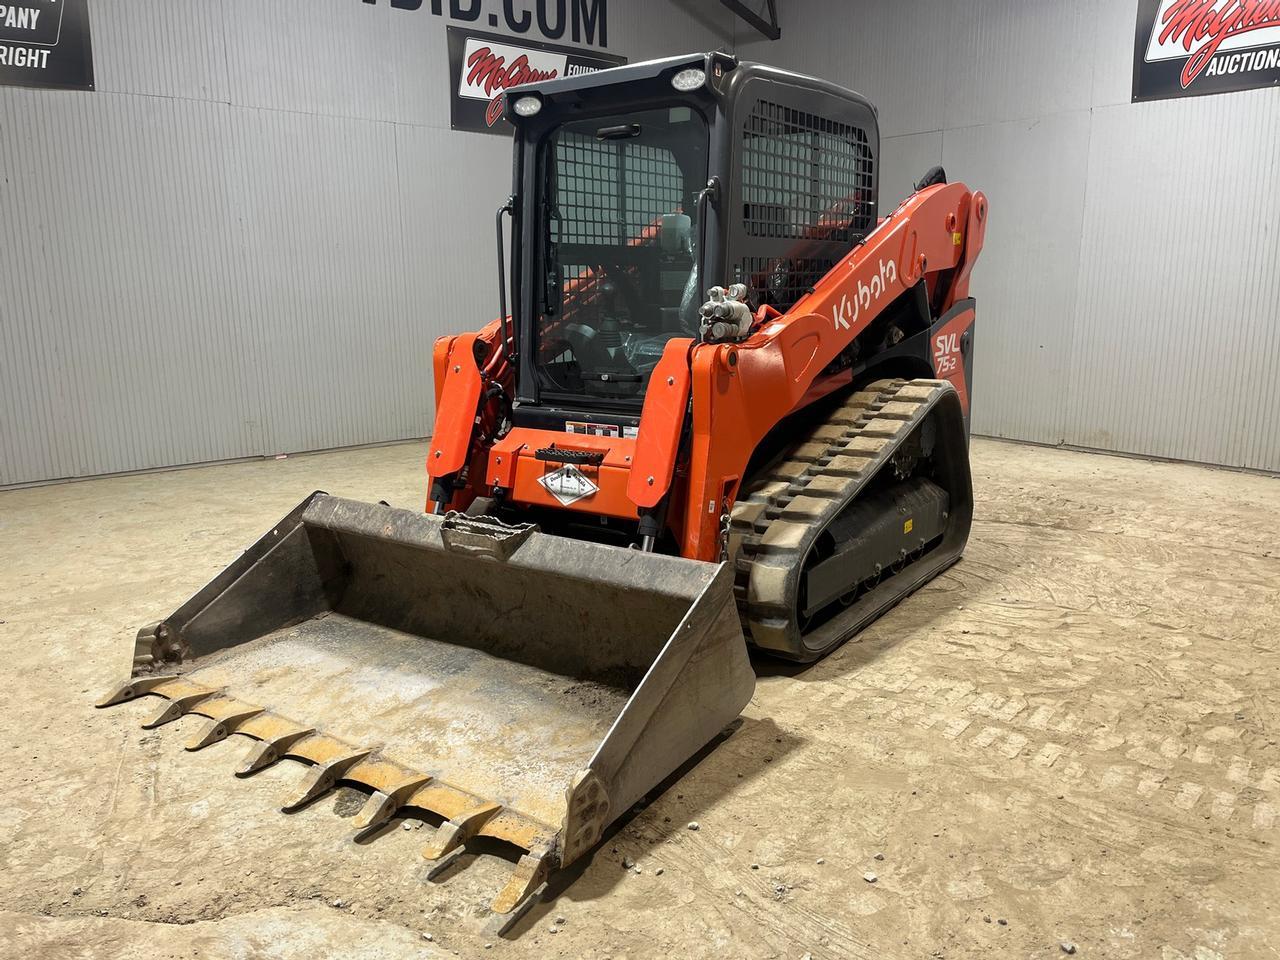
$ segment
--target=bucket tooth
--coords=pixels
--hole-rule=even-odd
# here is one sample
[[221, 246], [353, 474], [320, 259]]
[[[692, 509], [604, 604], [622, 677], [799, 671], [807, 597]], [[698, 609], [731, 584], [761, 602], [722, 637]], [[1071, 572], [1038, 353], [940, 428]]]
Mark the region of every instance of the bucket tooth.
[[176, 675], [163, 675], [165, 676], [134, 677], [117, 687], [96, 704], [99, 709], [111, 706], [144, 696], [164, 684], [177, 679]]
[[431, 776], [424, 775], [410, 778], [389, 791], [375, 790], [371, 795], [355, 818], [354, 823], [357, 833], [362, 833], [389, 820], [418, 789], [431, 781]]
[[239, 711], [212, 719], [211, 724], [201, 733], [193, 736], [185, 745], [185, 750], [194, 751], [225, 739], [237, 730], [243, 722], [264, 712], [262, 708], [246, 706]]
[[542, 851], [522, 855], [506, 884], [491, 904], [491, 909], [496, 914], [509, 914], [518, 910], [517, 917], [531, 901], [532, 894], [545, 883], [549, 870], [546, 854]]
[[173, 721], [185, 715], [190, 712], [203, 701], [207, 700], [221, 691], [208, 689], [174, 697], [150, 720], [142, 724], [143, 729], [151, 729]]
[[294, 812], [312, 801], [336, 785], [346, 771], [373, 753], [372, 749], [358, 749], [335, 757], [323, 763], [314, 765], [308, 773], [299, 792], [291, 799], [282, 804], [282, 812]]
[[433, 841], [423, 849], [423, 857], [432, 860], [437, 860], [464, 844], [481, 830], [487, 822], [501, 811], [502, 805], [495, 803], [483, 803], [464, 812], [441, 824]]
[[276, 762], [284, 757], [292, 745], [305, 738], [316, 734], [315, 728], [302, 728], [287, 732], [271, 738], [263, 740], [249, 751], [235, 772], [237, 777], [246, 777]]

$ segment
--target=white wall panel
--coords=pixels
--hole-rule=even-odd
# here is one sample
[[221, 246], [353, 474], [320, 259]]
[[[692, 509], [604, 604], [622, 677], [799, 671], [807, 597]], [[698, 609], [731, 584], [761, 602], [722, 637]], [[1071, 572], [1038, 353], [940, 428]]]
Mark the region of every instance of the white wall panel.
[[241, 455], [253, 445], [248, 412], [253, 387], [242, 370], [225, 360], [249, 351], [234, 279], [238, 269], [226, 183], [230, 136], [228, 107], [216, 103], [100, 93], [91, 96], [0, 88], [0, 151], [4, 172], [0, 202], [6, 220], [0, 270], [4, 273], [3, 350], [0, 373], [6, 393], [0, 483], [107, 472]]
[[[1089, 49], [1095, 29], [1094, 8], [1098, 0], [973, 0], [948, 5], [952, 19], [944, 61], [946, 82], [925, 95], [945, 102], [944, 126], [950, 128], [1029, 118], [1089, 107], [1092, 90], [1092, 57]], [[917, 62], [909, 32], [897, 62], [897, 73], [913, 69]], [[1104, 0], [1114, 6], [1130, 6]]]
[[[373, 5], [347, 0], [224, 0], [228, 67], [233, 104], [333, 116], [385, 120], [396, 120], [396, 59], [391, 56], [393, 16], [396, 12], [385, 4]], [[444, 26], [424, 9], [413, 13], [417, 20], [431, 21], [440, 33]]]
[[[427, 350], [426, 362], [414, 371], [411, 379], [427, 388], [425, 398], [431, 405], [430, 348], [436, 337], [479, 328], [499, 315], [494, 215], [511, 191], [511, 157], [505, 141], [490, 135], [460, 132], [443, 138], [438, 131], [420, 127], [397, 126], [398, 156], [403, 243], [397, 258], [404, 272], [408, 327], [416, 351]], [[467, 174], [468, 190], [450, 188], [464, 170]]]
[[225, 36], [227, 8], [226, 0], [94, 0], [90, 6], [96, 88], [101, 91], [228, 102], [229, 96]]
[[779, 5], [783, 37], [777, 44], [758, 39], [737, 43], [740, 55], [819, 75], [867, 95], [879, 110], [882, 137], [886, 137], [1039, 116], [1044, 113], [1089, 107], [1092, 90], [1092, 56], [1083, 36], [1092, 38], [1097, 9], [1111, 0], [1063, 3], [1052, 0], [973, 0], [963, 3], [939, 3], [934, 0], [797, 0]]
[[919, 181], [927, 170], [943, 161], [943, 136], [940, 130], [925, 133], [892, 137], [882, 140], [879, 179], [879, 199], [881, 215], [886, 215], [914, 191], [914, 184]]
[[733, 49], [741, 59], [767, 63], [778, 68], [813, 74], [813, 64], [829, 65], [844, 59], [840, 54], [850, 42], [847, 32], [843, 30], [832, 31], [829, 24], [813, 17], [804, 3], [777, 3], [777, 11], [781, 30], [785, 39], [780, 42], [769, 41], [751, 26], [741, 21], [735, 21], [733, 29], [734, 43]]
[[277, 111], [244, 111], [237, 126], [232, 190], [243, 235], [242, 277], [246, 312], [254, 333], [251, 358], [263, 399], [262, 430], [267, 453], [355, 444], [371, 437], [393, 440], [427, 433], [427, 392], [419, 388], [422, 371], [429, 368], [429, 348], [411, 334], [403, 275], [414, 267], [401, 257], [402, 212], [398, 197], [398, 169], [394, 126], [387, 123]]
[[944, 133], [943, 162], [949, 176], [981, 188], [988, 195], [990, 212], [985, 247], [974, 269], [971, 288], [978, 301], [978, 322], [975, 334], [972, 428], [979, 433], [1054, 443], [1060, 439], [1062, 412], [1071, 378], [1071, 331], [1075, 318], [1076, 283], [1088, 161], [1089, 115], [1078, 111], [1040, 119], [949, 130]]
[[[394, 66], [395, 117], [399, 123], [450, 129], [450, 101], [440, 93], [451, 81], [447, 53], [447, 34], [445, 21], [426, 14], [426, 10], [410, 11], [388, 8], [386, 12], [390, 26], [390, 59]], [[506, 141], [489, 135], [488, 142], [474, 145], [483, 152], [501, 151], [506, 145]]]
[[[1116, 3], [1109, 0], [1092, 0], [1094, 22], [1088, 34], [1090, 55], [1084, 57], [1079, 69], [1087, 62], [1092, 66], [1092, 106], [1130, 104], [1132, 93], [1133, 49], [1136, 14], [1135, 5], [1130, 3]], [[1076, 43], [1077, 49], [1083, 48], [1083, 43]]]
[[1272, 89], [1240, 94], [1105, 108], [1095, 112], [1089, 167], [1089, 202], [1084, 226], [1071, 390], [1064, 438], [1068, 443], [1255, 468], [1280, 469], [1280, 181], [1280, 103]]
[[[744, 54], [770, 63], [788, 56], [780, 51], [802, 37], [802, 56], [791, 55], [794, 67], [849, 87], [868, 97], [878, 108], [882, 138], [938, 130], [946, 126], [947, 106], [943, 93], [956, 82], [957, 60], [953, 21], [963, 4], [941, 4], [933, 0], [868, 0], [854, 3], [834, 2], [824, 7], [805, 2], [781, 4], [796, 19], [806, 19], [807, 27], [785, 33], [779, 44], [757, 43], [743, 50]], [[808, 55], [809, 38], [814, 30], [821, 32], [821, 48], [816, 55]]]
[[[733, 51], [735, 32], [740, 32], [739, 20], [716, 0], [671, 0], [656, 2], [621, 3], [611, 0], [609, 7], [609, 49], [634, 61], [721, 49]], [[526, 7], [534, 6], [532, 0], [522, 0]]]
[[64, 382], [61, 357], [63, 332], [55, 327], [53, 278], [64, 265], [51, 242], [51, 223], [39, 205], [44, 193], [43, 170], [53, 149], [50, 143], [56, 136], [37, 109], [37, 94], [31, 90], [0, 90], [0, 152], [0, 210], [5, 211], [0, 254], [0, 484], [21, 479], [62, 475], [72, 458], [64, 441], [70, 406], [56, 401]]

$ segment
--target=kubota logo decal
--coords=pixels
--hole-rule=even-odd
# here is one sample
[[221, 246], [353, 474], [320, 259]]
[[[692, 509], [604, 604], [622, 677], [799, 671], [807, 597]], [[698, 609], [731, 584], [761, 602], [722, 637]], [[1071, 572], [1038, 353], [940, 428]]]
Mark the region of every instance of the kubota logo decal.
[[[878, 273], [873, 276], [869, 284], [859, 279], [851, 300], [848, 294], [841, 295], [840, 303], [832, 306], [833, 321], [835, 329], [850, 329], [853, 324], [857, 322], [860, 313], [871, 308], [884, 294], [890, 282], [897, 282], [898, 274], [895, 262], [880, 259]], [[851, 263], [850, 270], [856, 270], [858, 265]]]

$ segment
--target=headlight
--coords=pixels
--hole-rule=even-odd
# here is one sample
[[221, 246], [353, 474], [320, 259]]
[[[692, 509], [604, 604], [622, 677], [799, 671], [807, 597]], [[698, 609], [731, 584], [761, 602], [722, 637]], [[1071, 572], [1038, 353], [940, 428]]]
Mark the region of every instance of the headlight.
[[680, 71], [673, 76], [671, 81], [673, 88], [681, 92], [690, 92], [703, 86], [706, 80], [706, 76], [703, 70], [695, 68], [691, 68]]
[[537, 114], [542, 108], [542, 102], [540, 98], [533, 96], [523, 96], [514, 101], [513, 108], [514, 112], [521, 117], [531, 117]]

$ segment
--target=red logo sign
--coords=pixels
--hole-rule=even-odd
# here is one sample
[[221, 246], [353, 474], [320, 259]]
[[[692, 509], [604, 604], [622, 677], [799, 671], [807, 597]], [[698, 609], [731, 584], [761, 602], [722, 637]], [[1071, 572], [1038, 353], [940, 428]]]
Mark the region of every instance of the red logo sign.
[[[1183, 55], [1190, 54], [1181, 71], [1181, 86], [1185, 89], [1204, 72], [1224, 44], [1229, 48], [1247, 48], [1251, 40], [1236, 39], [1261, 31], [1274, 30], [1280, 35], [1280, 3], [1273, 0], [1200, 0], [1164, 0], [1154, 25], [1150, 51], [1171, 51], [1178, 47]], [[1273, 42], [1274, 35], [1265, 35], [1257, 36], [1261, 43]]]
[[486, 108], [485, 117], [486, 124], [491, 127], [502, 117], [505, 105], [505, 94], [500, 93], [492, 99]]
[[[478, 33], [450, 25], [448, 29], [449, 63], [452, 91], [450, 118], [453, 129], [509, 135], [512, 128], [504, 122], [504, 93], [520, 85], [540, 84], [548, 81], [579, 76], [626, 63], [622, 58], [599, 52], [558, 46], [521, 38]], [[576, 10], [583, 4], [575, 3], [572, 8]]]
[[464, 88], [479, 89], [489, 96], [516, 85], [552, 79], [559, 75], [559, 69], [539, 69], [532, 66], [527, 55], [522, 53], [507, 66], [506, 57], [495, 52], [488, 46], [481, 46], [470, 53], [466, 61], [467, 73], [464, 82]]

